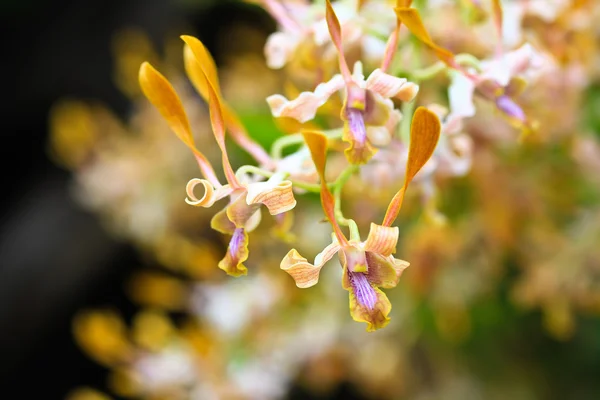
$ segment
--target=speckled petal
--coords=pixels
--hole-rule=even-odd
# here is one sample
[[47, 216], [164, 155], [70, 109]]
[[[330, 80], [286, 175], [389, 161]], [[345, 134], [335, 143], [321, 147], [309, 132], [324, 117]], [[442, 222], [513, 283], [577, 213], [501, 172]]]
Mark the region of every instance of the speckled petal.
[[[216, 188], [215, 189], [209, 181], [202, 179], [195, 178], [190, 180], [186, 186], [186, 192], [188, 197], [185, 199], [186, 203], [193, 206], [210, 207], [217, 201], [225, 197], [230, 194], [232, 189], [227, 185]], [[204, 187], [204, 195], [199, 199], [194, 194], [195, 187], [200, 184]]]
[[296, 204], [292, 189], [292, 183], [287, 180], [277, 182], [269, 180], [265, 182], [258, 182], [252, 183], [247, 186], [248, 193], [247, 194], [246, 201], [248, 205], [263, 204], [267, 207], [271, 215], [276, 215], [290, 210], [294, 208]]
[[313, 264], [311, 264], [294, 249], [289, 251], [280, 264], [280, 268], [288, 273], [294, 280], [299, 288], [306, 288], [315, 285], [318, 281], [320, 271], [324, 264], [331, 259], [340, 248], [336, 241], [327, 246], [322, 252], [317, 255]]
[[419, 86], [411, 82], [409, 82], [404, 78], [395, 77], [384, 72], [380, 69], [376, 69], [368, 76], [366, 83], [366, 88], [386, 98], [397, 98], [403, 101], [412, 101], [418, 92]]
[[369, 252], [378, 253], [384, 256], [388, 256], [396, 252], [396, 248], [399, 234], [399, 227], [390, 227], [374, 224], [376, 223], [371, 223], [369, 233], [365, 245], [365, 251]]

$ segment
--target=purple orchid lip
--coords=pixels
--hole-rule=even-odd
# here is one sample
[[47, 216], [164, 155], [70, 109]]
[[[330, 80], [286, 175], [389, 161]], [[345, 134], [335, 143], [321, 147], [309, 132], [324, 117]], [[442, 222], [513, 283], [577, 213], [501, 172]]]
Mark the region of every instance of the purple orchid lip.
[[358, 303], [370, 310], [374, 309], [377, 299], [375, 291], [368, 280], [366, 274], [359, 272], [354, 272], [348, 271], [349, 280], [351, 284]]
[[501, 95], [496, 100], [496, 104], [499, 109], [508, 115], [521, 121], [525, 121], [526, 117], [523, 111], [510, 97], [506, 95]]
[[346, 111], [348, 122], [350, 132], [355, 142], [361, 146], [365, 144], [367, 137], [365, 124], [364, 119], [364, 112], [358, 109], [347, 107]]
[[236, 257], [240, 249], [242, 243], [244, 239], [244, 229], [242, 228], [236, 228], [230, 241], [229, 250], [232, 257]]

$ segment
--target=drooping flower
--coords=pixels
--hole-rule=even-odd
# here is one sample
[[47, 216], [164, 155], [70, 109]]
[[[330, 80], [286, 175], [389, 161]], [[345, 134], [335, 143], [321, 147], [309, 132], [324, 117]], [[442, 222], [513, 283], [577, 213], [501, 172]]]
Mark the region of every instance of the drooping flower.
[[354, 320], [367, 323], [367, 331], [373, 331], [388, 325], [391, 305], [387, 297], [379, 288], [395, 288], [403, 270], [410, 264], [394, 257], [399, 231], [397, 227], [391, 227], [400, 209], [406, 188], [414, 176], [432, 155], [439, 137], [440, 123], [435, 114], [424, 108], [419, 108], [415, 114], [411, 130], [411, 143], [404, 185], [391, 201], [383, 223], [379, 225], [372, 223], [369, 234], [366, 241], [361, 241], [357, 231], [352, 232], [350, 239], [345, 236], [336, 220], [334, 198], [327, 186], [325, 179], [325, 171], [327, 144], [327, 138], [318, 132], [303, 132], [304, 136], [321, 179], [321, 200], [324, 212], [333, 228], [332, 243], [316, 256], [314, 263], [310, 263], [293, 248], [281, 261], [281, 268], [292, 276], [299, 288], [314, 286], [318, 281], [321, 268], [337, 253], [343, 269], [342, 287], [350, 292], [350, 311]]
[[[232, 235], [226, 255], [219, 263], [219, 267], [232, 276], [246, 275], [247, 270], [243, 263], [248, 258], [248, 233], [257, 227], [260, 220], [260, 204], [265, 205], [271, 214], [275, 215], [291, 210], [296, 204], [292, 190], [292, 182], [283, 179], [283, 174], [274, 174], [268, 181], [247, 183], [240, 181], [231, 167], [225, 145], [225, 127], [227, 122], [235, 121], [233, 112], [228, 108], [223, 108], [214, 65], [202, 43], [194, 38], [184, 35], [183, 40], [187, 43], [186, 54], [186, 64], [188, 72], [198, 90], [208, 99], [212, 129], [222, 154], [223, 168], [227, 184], [221, 185], [208, 160], [195, 146], [191, 128], [181, 102], [170, 83], [155, 69], [148, 62], [141, 65], [139, 77], [140, 84], [145, 95], [158, 109], [176, 135], [193, 151], [205, 179], [194, 178], [187, 183], [186, 191], [188, 196], [187, 203], [196, 206], [209, 207], [222, 198], [229, 196], [231, 202], [212, 218], [211, 227], [219, 232]], [[193, 191], [198, 184], [204, 187], [204, 194], [199, 200]]]
[[360, 62], [355, 63], [352, 75], [347, 64], [342, 47], [342, 36], [340, 24], [329, 1], [327, 1], [326, 18], [331, 38], [337, 49], [341, 74], [334, 75], [329, 81], [319, 84], [313, 92], [302, 92], [295, 100], [289, 100], [281, 95], [272, 95], [266, 99], [275, 117], [289, 117], [305, 123], [315, 117], [317, 109], [321, 106], [335, 93], [344, 89], [345, 99], [340, 118], [345, 122], [344, 139], [351, 145], [345, 152], [347, 159], [354, 164], [365, 164], [377, 151], [373, 145], [386, 145], [391, 140], [393, 129], [401, 118], [400, 112], [394, 109], [393, 98], [411, 102], [418, 92], [418, 86], [402, 78], [395, 77], [386, 73], [381, 68], [375, 69], [365, 81]]

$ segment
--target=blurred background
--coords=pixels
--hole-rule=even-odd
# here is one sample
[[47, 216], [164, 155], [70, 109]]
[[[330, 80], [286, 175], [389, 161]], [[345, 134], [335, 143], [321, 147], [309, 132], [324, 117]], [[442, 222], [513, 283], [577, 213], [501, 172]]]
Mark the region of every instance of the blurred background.
[[[476, 144], [473, 172], [464, 177], [440, 180], [440, 208], [451, 223], [434, 227], [417, 218], [419, 202], [410, 201], [401, 223], [400, 257], [412, 262], [399, 287], [388, 292], [394, 306], [392, 325], [380, 332], [366, 334], [362, 325], [352, 322], [335, 268], [330, 267], [319, 287], [301, 292], [276, 266], [291, 246], [284, 240], [252, 244], [249, 277], [232, 280], [215, 267], [227, 244], [207, 227], [211, 213], [183, 205], [183, 186], [196, 175], [194, 163], [138, 92], [136, 74], [142, 60], [157, 62], [181, 95], [192, 120], [209, 155], [217, 155], [209, 134], [206, 108], [184, 79], [179, 34], [191, 33], [204, 41], [219, 65], [224, 92], [253, 136], [266, 145], [281, 133], [271, 119], [263, 99], [283, 87], [282, 73], [264, 67], [263, 45], [277, 25], [263, 9], [240, 1], [7, 0], [0, 3], [3, 48], [2, 66], [6, 98], [3, 102], [3, 190], [0, 230], [0, 383], [5, 398], [100, 399], [85, 386], [118, 398], [181, 399], [245, 398], [336, 399], [600, 399], [600, 150], [600, 91], [597, 23], [577, 26], [572, 19], [549, 21], [533, 16], [523, 22], [564, 66], [580, 65], [584, 81], [572, 85], [568, 73], [551, 77], [525, 99], [527, 110], [554, 129], [524, 145], [505, 140], [507, 127], [499, 128], [496, 136], [483, 132], [491, 121], [482, 117], [468, 126]], [[303, 254], [316, 254], [328, 238], [316, 196], [300, 200], [294, 231], [320, 237], [299, 247]], [[359, 182], [348, 190], [349, 210], [363, 210], [366, 204], [385, 204], [389, 191], [362, 197]], [[248, 157], [232, 149], [240, 165]], [[269, 235], [267, 226], [256, 235]]]

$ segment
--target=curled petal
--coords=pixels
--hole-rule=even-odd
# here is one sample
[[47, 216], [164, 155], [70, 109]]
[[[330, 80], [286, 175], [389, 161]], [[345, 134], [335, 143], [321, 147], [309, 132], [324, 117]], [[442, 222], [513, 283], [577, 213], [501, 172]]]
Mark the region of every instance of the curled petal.
[[366, 88], [379, 94], [385, 98], [390, 98], [394, 97], [404, 101], [412, 101], [418, 92], [419, 86], [411, 82], [409, 82], [404, 78], [400, 78], [387, 74], [380, 69], [376, 69], [368, 76], [366, 83]]
[[317, 109], [321, 106], [336, 92], [340, 90], [344, 87], [344, 79], [339, 75], [335, 75], [332, 79], [327, 82], [319, 84], [313, 92], [303, 92], [294, 100], [288, 100], [283, 96], [278, 94], [267, 97], [267, 102], [274, 117], [287, 117], [295, 119], [302, 123], [309, 121], [315, 117]]
[[248, 274], [247, 273], [247, 269], [242, 263], [248, 259], [248, 238], [247, 234], [243, 228], [236, 228], [233, 234], [225, 256], [219, 263], [218, 267], [227, 273], [228, 275], [236, 277]]
[[384, 256], [388, 256], [396, 252], [396, 249], [399, 233], [398, 227], [391, 227], [379, 225], [371, 222], [369, 233], [365, 245], [365, 251], [380, 254]]
[[[188, 197], [185, 200], [187, 204], [194, 206], [209, 207], [222, 198], [230, 194], [231, 190], [228, 185], [219, 187], [215, 190], [213, 186], [209, 181], [202, 179], [195, 178], [190, 180], [186, 186], [186, 192]], [[199, 184], [203, 185], [204, 189], [204, 194], [199, 200], [194, 193], [195, 187]]]
[[210, 53], [200, 40], [192, 36], [182, 35], [181, 38], [186, 44], [184, 47], [184, 61], [186, 72], [192, 83], [204, 99], [208, 102], [209, 96], [209, 92], [208, 85], [210, 84], [220, 97], [220, 89], [216, 65]]
[[320, 271], [324, 264], [332, 258], [339, 249], [339, 245], [334, 242], [325, 248], [315, 259], [314, 264], [311, 264], [294, 249], [289, 251], [280, 264], [280, 268], [288, 273], [294, 280], [299, 288], [307, 288], [315, 285], [318, 281]]
[[248, 205], [263, 203], [267, 207], [271, 215], [276, 215], [290, 210], [294, 208], [296, 204], [292, 189], [292, 182], [285, 180], [277, 183], [273, 183], [269, 181], [252, 183], [247, 186], [248, 191], [246, 199]]

